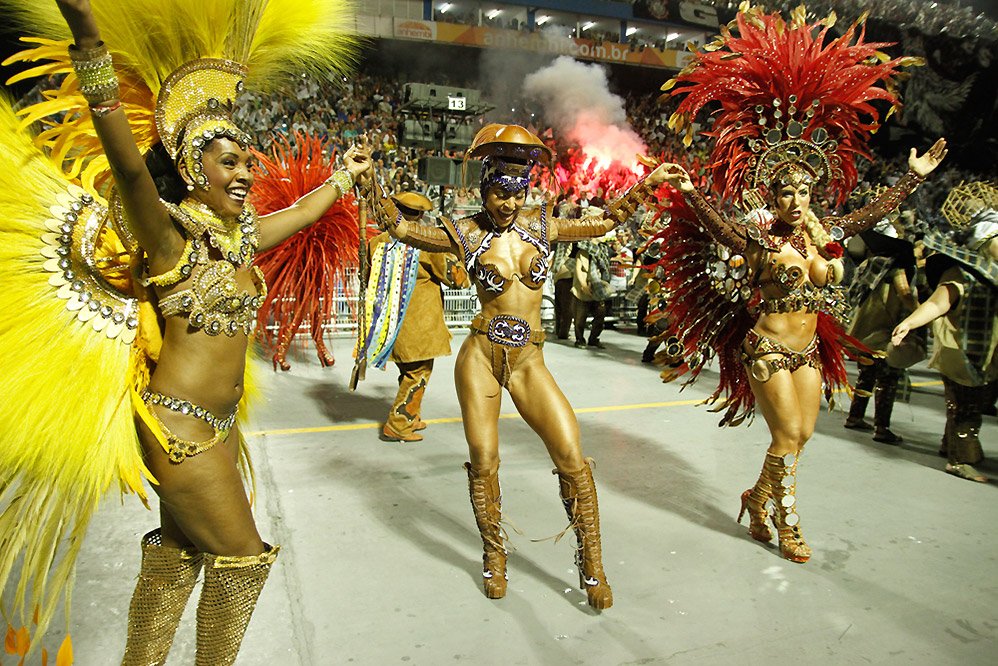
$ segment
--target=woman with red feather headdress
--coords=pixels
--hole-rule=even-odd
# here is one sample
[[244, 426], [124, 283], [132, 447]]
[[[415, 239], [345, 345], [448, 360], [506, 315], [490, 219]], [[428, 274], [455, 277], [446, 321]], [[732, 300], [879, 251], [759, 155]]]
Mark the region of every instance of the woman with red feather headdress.
[[740, 222], [726, 221], [698, 191], [681, 165], [667, 165], [667, 180], [678, 189], [682, 201], [673, 202], [673, 223], [664, 231], [666, 312], [675, 318], [687, 361], [677, 372], [690, 371], [693, 379], [712, 356], [718, 355], [722, 382], [710, 401], [726, 396], [718, 408], [728, 410], [721, 424], [740, 424], [757, 402], [770, 429], [771, 441], [758, 482], [742, 494], [739, 521], [748, 510], [752, 538], [768, 543], [773, 537], [767, 519], [775, 525], [783, 558], [804, 563], [812, 552], [801, 536], [795, 493], [797, 457], [813, 432], [820, 404], [822, 382], [832, 385], [846, 382], [841, 350], [847, 339], [836, 321], [836, 284], [842, 279], [841, 240], [870, 227], [898, 206], [947, 154], [943, 138], [920, 157], [911, 149], [908, 172], [888, 191], [862, 209], [844, 217], [819, 219], [810, 208], [813, 187], [824, 184], [830, 197], [841, 204], [856, 184], [855, 155], [867, 156], [866, 142], [881, 120], [875, 101], [900, 109], [895, 86], [900, 66], [918, 64], [913, 58], [891, 59], [878, 50], [886, 44], [864, 42], [863, 17], [838, 38], [825, 41], [835, 15], [808, 25], [803, 5], [792, 12], [791, 23], [743, 2], [736, 20], [662, 88], [684, 98], [669, 124], [691, 141], [695, 114], [710, 101], [721, 104], [708, 135], [715, 138], [709, 169], [718, 200], [753, 211]]

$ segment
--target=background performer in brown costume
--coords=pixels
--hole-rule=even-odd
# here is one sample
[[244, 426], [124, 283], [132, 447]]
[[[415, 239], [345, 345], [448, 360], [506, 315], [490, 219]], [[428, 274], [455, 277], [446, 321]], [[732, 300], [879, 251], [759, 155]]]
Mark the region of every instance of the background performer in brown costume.
[[[421, 402], [432, 371], [434, 357], [450, 355], [451, 334], [444, 321], [442, 287], [463, 288], [470, 286], [467, 272], [453, 254], [420, 252], [415, 286], [391, 353], [390, 359], [399, 369], [399, 389], [381, 436], [384, 441], [420, 441], [424, 437], [417, 432], [427, 427], [421, 418]], [[392, 198], [405, 220], [418, 223], [426, 212], [432, 210], [432, 202], [422, 194], [406, 192]], [[371, 240], [371, 252], [379, 244], [393, 241], [386, 231]]]

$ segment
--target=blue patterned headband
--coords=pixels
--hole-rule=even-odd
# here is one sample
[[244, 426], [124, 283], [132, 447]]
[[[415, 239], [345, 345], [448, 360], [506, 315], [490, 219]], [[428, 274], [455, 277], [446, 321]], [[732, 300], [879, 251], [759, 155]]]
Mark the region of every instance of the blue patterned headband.
[[489, 188], [496, 185], [500, 186], [508, 192], [513, 193], [519, 192], [528, 186], [530, 182], [532, 169], [538, 163], [530, 160], [525, 163], [510, 162], [495, 156], [489, 156], [484, 159], [482, 168], [480, 190], [484, 197]]

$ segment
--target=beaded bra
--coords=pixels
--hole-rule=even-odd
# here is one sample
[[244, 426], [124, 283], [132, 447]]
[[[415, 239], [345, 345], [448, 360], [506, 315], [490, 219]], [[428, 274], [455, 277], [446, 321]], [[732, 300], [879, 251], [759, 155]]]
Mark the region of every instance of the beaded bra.
[[[497, 294], [505, 293], [511, 283], [511, 278], [504, 276], [494, 264], [481, 262], [480, 258], [491, 246], [492, 240], [505, 231], [487, 230], [492, 224], [487, 212], [483, 212], [471, 218], [475, 222], [463, 228], [455, 224], [456, 235], [463, 248], [466, 266], [469, 273], [482, 287], [486, 292]], [[528, 215], [524, 215], [512, 223], [509, 229], [538, 250], [531, 260], [527, 273], [519, 277], [520, 282], [531, 289], [537, 290], [543, 285], [549, 269], [548, 260], [549, 245], [546, 241], [547, 235], [547, 206], [542, 206], [539, 219], [533, 219]]]
[[[206, 206], [189, 198], [178, 205], [162, 201], [171, 215], [189, 234], [180, 262], [170, 271], [148, 279], [148, 283], [161, 287], [171, 286], [191, 278], [190, 287], [161, 298], [159, 302], [161, 313], [165, 316], [186, 315], [191, 326], [211, 335], [223, 334], [233, 337], [239, 330], [249, 336], [254, 330], [257, 313], [267, 293], [266, 284], [259, 268], [252, 265], [254, 292], [240, 291], [237, 281], [237, 268], [250, 265], [259, 241], [258, 221], [255, 209], [247, 203], [241, 215], [232, 222], [225, 222]], [[222, 253], [223, 259], [210, 259], [210, 247]]]

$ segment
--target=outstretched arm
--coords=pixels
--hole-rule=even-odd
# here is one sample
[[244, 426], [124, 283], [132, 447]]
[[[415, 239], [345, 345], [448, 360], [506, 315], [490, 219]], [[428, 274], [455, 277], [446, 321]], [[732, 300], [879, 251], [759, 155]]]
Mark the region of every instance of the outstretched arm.
[[945, 139], [939, 138], [924, 155], [918, 156], [915, 148], [911, 149], [908, 162], [909, 169], [896, 184], [871, 202], [859, 210], [840, 218], [827, 218], [821, 221], [827, 226], [834, 225], [841, 227], [846, 237], [851, 236], [870, 228], [897, 208], [939, 164], [948, 152]]
[[681, 192], [688, 204], [713, 238], [718, 242], [739, 253], [744, 253], [748, 245], [748, 239], [743, 229], [735, 226], [723, 219], [695, 187], [686, 170], [678, 164], [666, 163], [664, 180]]
[[380, 228], [387, 231], [393, 237], [415, 248], [432, 252], [450, 252], [460, 257], [464, 255], [461, 250], [446, 232], [438, 226], [433, 226], [417, 223], [412, 223], [405, 219], [373, 173], [373, 168], [368, 172], [371, 182], [368, 196], [371, 212]]
[[646, 177], [627, 190], [625, 194], [608, 205], [601, 216], [589, 216], [576, 220], [554, 219], [550, 232], [550, 241], [557, 241], [570, 242], [600, 237], [624, 222], [632, 216], [636, 208], [646, 201], [653, 191], [666, 180], [666, 165], [657, 165], [653, 162], [639, 156], [643, 164], [656, 167]]
[[[108, 160], [115, 184], [122, 201], [131, 232], [149, 256], [150, 267], [153, 272], [173, 266], [179, 253], [183, 251], [184, 241], [170, 219], [167, 211], [159, 203], [159, 194], [131, 132], [126, 115], [120, 105], [117, 86], [109, 56], [101, 40], [99, 30], [88, 0], [57, 0], [58, 5], [73, 35], [75, 44], [70, 49], [70, 56], [78, 73], [83, 72], [80, 89], [90, 106], [93, 123], [104, 152]], [[91, 82], [98, 79], [104, 83]]]
[[929, 323], [948, 312], [960, 297], [957, 288], [951, 284], [941, 284], [925, 302], [920, 305], [907, 317], [899, 323], [892, 333], [891, 341], [895, 346], [900, 344], [911, 330]]
[[259, 251], [264, 251], [277, 245], [296, 233], [317, 221], [336, 201], [350, 190], [359, 176], [371, 167], [370, 151], [365, 147], [354, 145], [343, 154], [343, 168], [337, 171], [321, 185], [296, 201], [289, 207], [261, 217]]

